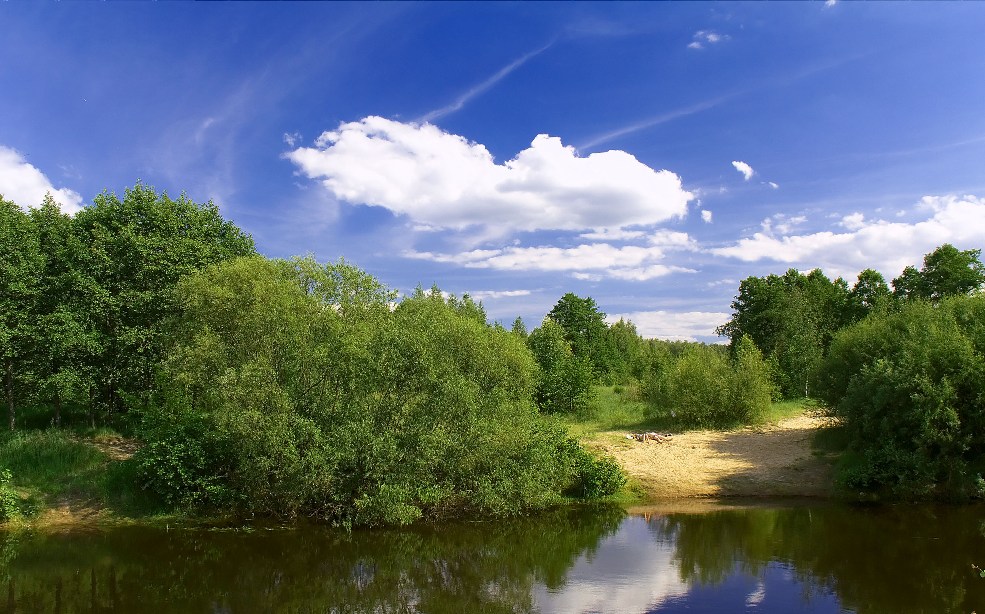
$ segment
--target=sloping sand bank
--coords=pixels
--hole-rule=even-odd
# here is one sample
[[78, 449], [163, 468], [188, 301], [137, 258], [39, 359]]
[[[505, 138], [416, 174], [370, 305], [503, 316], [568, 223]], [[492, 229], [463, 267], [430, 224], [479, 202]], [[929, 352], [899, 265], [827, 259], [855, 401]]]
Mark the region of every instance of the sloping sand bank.
[[748, 427], [732, 431], [693, 431], [675, 435], [662, 443], [627, 440], [622, 432], [599, 433], [584, 443], [614, 457], [649, 499], [663, 499], [701, 497], [774, 497], [797, 496], [824, 497], [832, 495], [832, 458], [813, 453], [810, 441], [815, 430], [831, 423], [829, 418], [810, 415], [802, 415], [764, 426]]

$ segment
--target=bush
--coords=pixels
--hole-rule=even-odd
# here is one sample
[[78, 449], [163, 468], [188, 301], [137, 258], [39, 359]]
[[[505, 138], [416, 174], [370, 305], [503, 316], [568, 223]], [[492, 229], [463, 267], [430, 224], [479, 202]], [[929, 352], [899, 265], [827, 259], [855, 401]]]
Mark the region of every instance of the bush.
[[21, 516], [21, 498], [11, 483], [12, 476], [10, 470], [3, 468], [0, 471], [0, 522], [7, 522]]
[[626, 482], [626, 478], [617, 462], [611, 456], [597, 457], [579, 447], [576, 457], [576, 482], [572, 489], [573, 493], [583, 498], [590, 499], [601, 498], [615, 494]]
[[243, 514], [289, 517], [303, 515], [348, 525], [406, 524], [420, 518], [464, 514], [506, 516], [556, 504], [581, 470], [588, 482], [585, 492], [602, 492], [612, 487], [605, 469], [581, 463], [562, 428], [538, 411], [532, 400], [538, 379], [537, 365], [521, 337], [484, 323], [476, 310], [446, 301], [438, 291], [416, 293], [391, 309], [392, 294], [363, 272], [343, 263], [321, 266], [308, 259], [286, 263], [253, 258], [226, 263], [186, 279], [178, 288], [183, 317], [173, 327], [175, 343], [162, 370], [157, 393], [143, 426], [144, 447], [133, 459], [143, 484], [170, 506], [226, 509]]
[[876, 313], [837, 334], [821, 370], [822, 398], [843, 421], [850, 435], [851, 449], [858, 462], [841, 478], [851, 488], [882, 490], [899, 497], [920, 498], [931, 496], [966, 497], [980, 495], [976, 472], [985, 457], [985, 362], [979, 349], [981, 322], [975, 315], [982, 314], [984, 297], [963, 297], [944, 301], [938, 306], [920, 302], [907, 303], [897, 313]]
[[670, 414], [678, 423], [688, 426], [723, 427], [752, 422], [762, 418], [769, 408], [774, 387], [770, 377], [770, 369], [755, 345], [744, 336], [737, 345], [735, 358], [730, 359], [721, 348], [698, 345], [690, 346], [678, 359], [671, 359], [659, 370], [650, 370], [641, 386], [645, 397], [655, 409]]

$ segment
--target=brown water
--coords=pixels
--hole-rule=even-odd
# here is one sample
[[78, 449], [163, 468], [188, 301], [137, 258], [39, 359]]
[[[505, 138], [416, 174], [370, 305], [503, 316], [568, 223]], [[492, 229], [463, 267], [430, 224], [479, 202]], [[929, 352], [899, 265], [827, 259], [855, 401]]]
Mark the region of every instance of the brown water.
[[884, 506], [880, 507], [776, 505], [682, 513], [655, 509], [629, 514], [613, 508], [565, 510], [519, 521], [468, 523], [401, 530], [343, 532], [324, 528], [228, 530], [121, 528], [54, 534], [0, 533], [0, 574], [6, 598], [0, 593], [0, 612], [320, 612], [802, 612], [985, 612], [985, 582], [971, 566], [985, 566], [985, 507]]

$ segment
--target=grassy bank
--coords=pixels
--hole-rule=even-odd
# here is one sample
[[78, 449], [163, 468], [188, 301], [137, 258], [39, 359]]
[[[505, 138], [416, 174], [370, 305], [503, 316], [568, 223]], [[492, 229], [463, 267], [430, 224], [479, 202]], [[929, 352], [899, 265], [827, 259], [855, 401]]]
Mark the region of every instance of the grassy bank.
[[14, 525], [44, 526], [87, 522], [116, 523], [138, 518], [147, 522], [164, 519], [125, 472], [123, 461], [131, 453], [134, 443], [107, 429], [53, 429], [6, 432], [0, 434], [0, 467], [3, 471], [0, 487], [0, 522], [6, 521]]
[[[573, 436], [583, 439], [589, 438], [600, 433], [611, 432], [637, 433], [644, 432], [679, 433], [698, 429], [682, 416], [653, 407], [640, 399], [635, 386], [596, 386], [596, 401], [583, 412], [562, 417], [564, 424]], [[750, 425], [770, 424], [799, 415], [815, 407], [810, 400], [798, 399], [772, 403], [767, 411]], [[729, 428], [750, 426], [745, 424], [733, 424]]]

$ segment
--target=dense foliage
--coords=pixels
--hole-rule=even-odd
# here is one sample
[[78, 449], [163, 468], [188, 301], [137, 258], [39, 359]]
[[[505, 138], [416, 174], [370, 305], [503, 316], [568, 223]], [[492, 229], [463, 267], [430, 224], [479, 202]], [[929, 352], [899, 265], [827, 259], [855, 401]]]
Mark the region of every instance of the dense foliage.
[[174, 312], [173, 287], [182, 276], [224, 259], [255, 253], [252, 239], [222, 217], [213, 203], [197, 204], [183, 196], [176, 200], [140, 184], [126, 191], [123, 199], [104, 192], [73, 218], [61, 213], [49, 195], [41, 206], [26, 213], [13, 203], [0, 199], [0, 336], [9, 427], [16, 427], [16, 408], [31, 404], [47, 406], [52, 423], [60, 424], [64, 405], [85, 408], [91, 424], [117, 421], [131, 409], [144, 407], [151, 393], [155, 370], [166, 343], [161, 323]]
[[985, 305], [985, 295], [946, 298], [936, 306], [928, 302], [911, 301], [896, 311], [879, 312], [837, 334], [821, 371], [821, 395], [849, 429], [854, 460], [844, 478], [849, 487], [870, 490], [887, 490], [896, 496], [917, 497], [940, 495], [965, 497], [985, 494], [981, 474], [985, 460]]
[[773, 386], [768, 366], [759, 351], [748, 337], [742, 337], [732, 358], [720, 347], [695, 345], [689, 348], [678, 358], [668, 361], [662, 370], [651, 370], [643, 384], [644, 397], [652, 403], [655, 412], [670, 414], [680, 423], [693, 426], [723, 427], [754, 422], [761, 418], [769, 408]]
[[564, 492], [590, 496], [610, 495], [622, 482], [607, 475], [612, 465], [589, 456], [554, 423], [537, 412], [532, 400], [538, 374], [536, 363], [519, 336], [485, 323], [459, 301], [419, 291], [391, 310], [394, 295], [370, 276], [343, 262], [321, 266], [309, 258], [287, 262], [247, 257], [214, 266], [181, 281], [176, 292], [181, 310], [174, 323], [175, 345], [162, 367], [160, 391], [148, 412], [145, 434], [147, 443], [134, 460], [143, 483], [172, 504], [278, 516], [304, 515], [349, 524], [391, 524], [451, 514], [511, 515], [557, 503]]
[[786, 398], [815, 396], [818, 371], [836, 332], [874, 312], [898, 309], [913, 300], [939, 301], [949, 296], [960, 296], [976, 291], [985, 283], [985, 266], [979, 260], [980, 250], [960, 250], [946, 243], [925, 256], [923, 268], [908, 267], [892, 283], [892, 292], [881, 274], [871, 269], [862, 270], [851, 290], [843, 279], [830, 280], [818, 268], [805, 275], [792, 268], [782, 276], [750, 277], [742, 281], [732, 305], [733, 313], [729, 321], [718, 329], [718, 334], [730, 337], [733, 350], [741, 337], [748, 336], [773, 365], [778, 386]]

